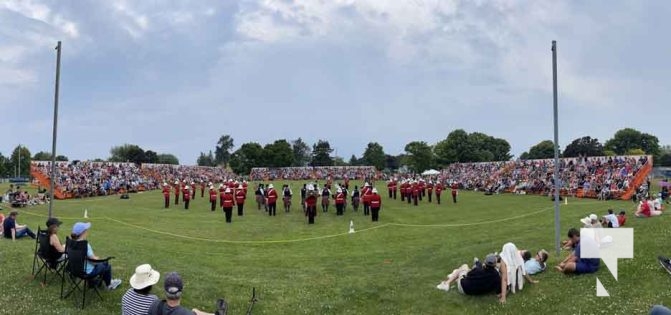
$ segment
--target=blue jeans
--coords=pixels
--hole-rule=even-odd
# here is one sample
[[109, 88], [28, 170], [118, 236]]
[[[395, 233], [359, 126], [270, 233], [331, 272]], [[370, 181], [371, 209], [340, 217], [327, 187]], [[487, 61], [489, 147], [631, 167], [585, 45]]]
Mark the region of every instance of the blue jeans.
[[17, 230], [15, 236], [17, 238], [21, 238], [26, 236], [27, 235], [34, 239], [36, 238], [36, 235], [27, 227], [23, 228], [25, 229]]
[[101, 274], [105, 285], [109, 286], [111, 282], [111, 266], [106, 262], [102, 262], [104, 263], [98, 263], [94, 265], [94, 269], [88, 274], [91, 276], [95, 276]]
[[650, 312], [650, 315], [671, 315], [671, 309], [661, 305], [654, 305]]

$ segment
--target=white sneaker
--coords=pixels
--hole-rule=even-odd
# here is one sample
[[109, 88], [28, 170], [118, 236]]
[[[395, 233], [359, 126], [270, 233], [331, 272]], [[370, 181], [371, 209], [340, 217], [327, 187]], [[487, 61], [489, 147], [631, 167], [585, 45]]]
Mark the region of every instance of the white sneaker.
[[437, 288], [438, 289], [446, 291], [449, 291], [450, 287], [447, 283], [447, 282], [444, 281], [442, 282], [438, 285], [436, 286]]
[[109, 289], [107, 290], [113, 290], [115, 289], [120, 285], [122, 281], [119, 279], [112, 279], [110, 283], [107, 288]]

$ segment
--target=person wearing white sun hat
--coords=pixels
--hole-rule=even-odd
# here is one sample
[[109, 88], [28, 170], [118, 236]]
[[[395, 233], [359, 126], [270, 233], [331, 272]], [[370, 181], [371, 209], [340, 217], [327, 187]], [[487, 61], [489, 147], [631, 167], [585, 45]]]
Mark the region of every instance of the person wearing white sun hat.
[[180, 184], [178, 180], [177, 179], [174, 183], [174, 187], [175, 201], [175, 205], [177, 205], [179, 204], [180, 188]]
[[122, 315], [142, 315], [147, 314], [152, 303], [159, 300], [157, 296], [153, 294], [150, 294], [152, 286], [158, 283], [160, 278], [160, 273], [152, 268], [150, 264], [144, 264], [137, 267], [134, 274], [130, 277], [130, 284], [131, 288], [122, 296]]
[[183, 189], [183, 195], [184, 209], [187, 210], [189, 209], [189, 205], [191, 198], [191, 188], [189, 185], [185, 185]]

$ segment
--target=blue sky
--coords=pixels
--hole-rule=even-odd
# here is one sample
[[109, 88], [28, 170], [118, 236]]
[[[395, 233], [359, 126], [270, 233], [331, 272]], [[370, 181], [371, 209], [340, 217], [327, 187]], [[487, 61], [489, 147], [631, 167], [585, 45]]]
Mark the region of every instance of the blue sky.
[[213, 149], [220, 134], [231, 134], [237, 147], [248, 140], [263, 143], [300, 137], [310, 143], [327, 138], [340, 156], [361, 155], [368, 141], [378, 141], [388, 153], [401, 154], [406, 143], [419, 139], [433, 143], [445, 138], [451, 130], [459, 128], [508, 139], [516, 156], [544, 139], [552, 139], [552, 105], [551, 40], [558, 40], [559, 63], [560, 143], [562, 147], [579, 136], [590, 135], [604, 142], [622, 127], [632, 127], [658, 136], [661, 144], [670, 144], [668, 96], [671, 42], [664, 39], [671, 26], [671, 1], [561, 1], [358, 0], [309, 1], [297, 0], [231, 1], [65, 1], [1, 0], [0, 11], [0, 133], [10, 136], [0, 141], [0, 152], [6, 155], [20, 142], [35, 152], [50, 150], [56, 41], [63, 41], [58, 153], [74, 159], [108, 158], [111, 145], [134, 143], [146, 149], [175, 154], [183, 164], [194, 164], [199, 152]]

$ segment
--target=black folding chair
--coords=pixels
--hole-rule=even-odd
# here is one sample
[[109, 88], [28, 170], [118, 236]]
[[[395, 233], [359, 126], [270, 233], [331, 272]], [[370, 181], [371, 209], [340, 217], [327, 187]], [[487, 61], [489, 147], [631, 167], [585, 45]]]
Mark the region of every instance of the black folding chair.
[[[76, 241], [71, 239], [67, 239], [66, 243], [67, 263], [65, 269], [65, 278], [69, 279], [70, 289], [63, 295], [62, 293], [62, 298], [66, 298], [76, 290], [82, 292], [82, 302], [81, 307], [84, 308], [86, 299], [86, 292], [91, 289], [95, 292], [98, 297], [102, 300], [98, 287], [103, 281], [102, 274], [90, 275], [86, 273], [86, 262], [93, 263], [100, 263], [107, 262], [114, 257], [110, 257], [100, 260], [92, 260], [87, 257], [88, 241]], [[64, 281], [60, 292], [63, 292], [63, 288], [66, 281]]]
[[60, 259], [61, 255], [50, 243], [49, 235], [47, 230], [43, 230], [38, 226], [33, 264], [33, 279], [39, 278], [41, 272], [43, 275], [43, 279], [42, 284], [46, 286], [47, 274], [50, 273], [54, 274], [63, 281], [63, 272], [65, 265], [65, 259]]

